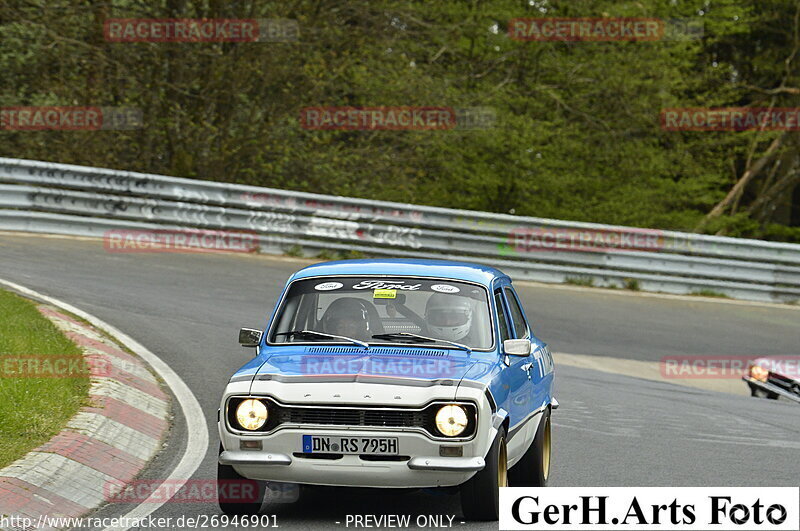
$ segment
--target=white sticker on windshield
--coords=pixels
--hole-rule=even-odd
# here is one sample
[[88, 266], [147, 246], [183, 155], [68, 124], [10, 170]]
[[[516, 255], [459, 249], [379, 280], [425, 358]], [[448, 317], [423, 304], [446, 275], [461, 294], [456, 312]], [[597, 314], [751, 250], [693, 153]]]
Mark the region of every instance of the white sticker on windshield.
[[458, 287], [450, 285], [444, 284], [434, 284], [429, 288], [433, 291], [444, 293], [457, 293], [461, 290]]
[[319, 284], [315, 285], [315, 290], [322, 291], [327, 291], [336, 290], [342, 288], [343, 284], [339, 282], [327, 282]]

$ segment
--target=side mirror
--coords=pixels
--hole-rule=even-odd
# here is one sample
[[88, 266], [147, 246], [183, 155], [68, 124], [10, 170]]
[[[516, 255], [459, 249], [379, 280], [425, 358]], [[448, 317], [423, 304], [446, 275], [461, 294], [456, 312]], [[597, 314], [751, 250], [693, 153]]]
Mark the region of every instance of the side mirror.
[[242, 347], [256, 347], [260, 344], [262, 336], [262, 331], [254, 329], [246, 328], [242, 328], [239, 333], [239, 342]]
[[531, 340], [526, 339], [508, 339], [503, 342], [504, 354], [512, 356], [520, 356], [524, 357], [530, 355], [532, 348]]

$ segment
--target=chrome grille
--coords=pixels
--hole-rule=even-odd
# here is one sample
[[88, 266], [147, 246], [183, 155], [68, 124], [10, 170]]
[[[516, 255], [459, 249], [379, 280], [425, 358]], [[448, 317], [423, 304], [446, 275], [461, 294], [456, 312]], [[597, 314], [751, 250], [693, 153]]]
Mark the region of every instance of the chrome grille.
[[439, 400], [430, 403], [421, 409], [386, 406], [378, 406], [374, 407], [349, 405], [316, 405], [284, 404], [277, 402], [273, 397], [231, 396], [226, 407], [225, 416], [228, 429], [234, 433], [245, 433], [238, 428], [235, 413], [237, 406], [244, 400], [255, 398], [266, 403], [269, 412], [267, 421], [257, 432], [270, 433], [283, 427], [325, 426], [391, 428], [406, 428], [423, 430], [432, 437], [450, 440], [467, 440], [475, 435], [477, 423], [477, 409], [475, 403], [459, 402], [468, 412], [468, 425], [463, 435], [456, 438], [443, 438], [436, 428], [434, 416], [442, 405], [450, 402]]
[[342, 426], [393, 427], [425, 427], [425, 415], [422, 411], [353, 409], [291, 407], [281, 406], [278, 413], [279, 423]]

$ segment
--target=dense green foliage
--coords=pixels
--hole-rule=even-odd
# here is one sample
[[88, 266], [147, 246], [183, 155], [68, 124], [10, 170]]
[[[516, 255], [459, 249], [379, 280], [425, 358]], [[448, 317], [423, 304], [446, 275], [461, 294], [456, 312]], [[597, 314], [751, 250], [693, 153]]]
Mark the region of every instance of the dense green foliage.
[[[666, 132], [660, 125], [660, 109], [671, 107], [799, 106], [797, 0], [496, 0], [492, 1], [306, 0], [279, 2], [203, 0], [6, 0], [0, 10], [0, 105], [101, 105], [138, 107], [144, 111], [145, 127], [135, 131], [0, 131], [0, 155], [127, 169], [325, 193], [567, 219], [800, 241], [800, 204], [797, 132]], [[107, 17], [180, 18], [287, 18], [299, 21], [300, 39], [284, 43], [106, 43], [101, 26]], [[491, 108], [497, 115], [495, 127], [482, 130], [406, 131], [316, 131], [301, 128], [298, 114], [303, 106], [423, 105]], [[680, 18], [702, 23], [703, 37], [652, 42], [519, 42], [505, 34], [508, 20], [518, 17], [575, 17], [579, 16]], [[721, 203], [741, 179], [741, 192]]]

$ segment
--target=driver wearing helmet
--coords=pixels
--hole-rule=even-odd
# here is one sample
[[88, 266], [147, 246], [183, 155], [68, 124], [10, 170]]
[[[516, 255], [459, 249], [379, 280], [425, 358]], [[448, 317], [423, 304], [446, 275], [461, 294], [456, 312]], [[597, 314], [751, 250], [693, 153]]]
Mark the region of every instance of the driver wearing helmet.
[[429, 334], [434, 338], [464, 343], [470, 334], [472, 323], [472, 306], [468, 298], [456, 295], [441, 293], [433, 293], [426, 303], [425, 318]]
[[336, 300], [330, 304], [322, 319], [322, 331], [329, 334], [337, 335], [362, 340], [366, 340], [370, 339], [371, 335], [370, 325], [366, 303], [356, 298], [345, 297]]

